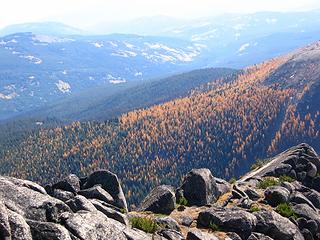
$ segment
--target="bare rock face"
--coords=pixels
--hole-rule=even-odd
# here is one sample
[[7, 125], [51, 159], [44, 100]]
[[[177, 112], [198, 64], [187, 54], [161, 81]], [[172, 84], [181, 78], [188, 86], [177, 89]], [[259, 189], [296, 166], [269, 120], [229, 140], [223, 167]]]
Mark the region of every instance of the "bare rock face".
[[93, 173], [89, 176], [88, 177], [83, 185], [82, 189], [86, 189], [96, 186], [94, 185], [99, 185], [107, 192], [113, 197], [116, 206], [125, 210], [126, 211], [128, 210], [126, 201], [120, 182], [117, 176], [109, 171], [105, 170], [100, 170]]
[[[113, 199], [110, 194], [96, 184], [93, 188], [94, 191], [92, 197], [104, 198], [105, 202], [97, 199], [88, 199], [81, 195], [76, 195], [80, 190], [80, 181], [76, 176], [72, 175], [47, 188], [52, 196], [47, 193], [44, 188], [35, 183], [14, 178], [8, 177], [0, 177], [0, 239], [11, 240], [82, 240], [86, 239], [95, 240], [109, 239], [122, 240], [127, 240], [124, 230], [129, 234], [131, 233], [128, 220], [126, 216], [120, 212], [119, 206], [126, 206], [125, 199], [121, 199], [122, 190], [116, 178], [111, 173], [111, 178], [115, 184], [114, 188], [118, 190], [118, 202], [110, 201], [117, 206], [105, 203], [106, 200]], [[148, 239], [147, 234], [141, 234], [142, 239]], [[91, 193], [89, 188], [84, 194]]]
[[127, 240], [123, 232], [123, 230], [127, 227], [107, 217], [103, 214], [98, 211], [85, 211], [81, 210], [76, 213], [72, 214], [67, 214], [64, 216], [63, 223], [66, 229], [68, 229], [72, 234], [80, 239], [101, 240], [107, 240], [111, 239], [118, 240]]
[[304, 204], [298, 204], [293, 207], [294, 210], [296, 214], [300, 217], [302, 217], [306, 219], [307, 220], [313, 220], [317, 223], [318, 227], [319, 230], [320, 228], [320, 215], [319, 210], [315, 209], [314, 209], [307, 204], [303, 203]]
[[213, 224], [219, 228], [223, 229], [223, 230], [237, 233], [241, 237], [246, 239], [251, 233], [255, 227], [257, 223], [256, 217], [252, 214], [243, 210], [239, 209], [233, 209], [219, 208], [213, 207], [200, 213], [198, 219], [198, 224], [201, 226], [208, 227]]
[[273, 239], [263, 234], [259, 233], [253, 233], [249, 236], [248, 240], [273, 240]]
[[287, 218], [283, 217], [279, 214], [273, 211], [263, 210], [260, 211], [253, 214], [257, 217], [257, 224], [255, 230], [256, 231], [260, 233], [262, 233], [274, 239], [291, 240], [305, 240], [300, 232], [298, 227]]
[[32, 235], [32, 239], [37, 240], [49, 239], [62, 240], [71, 240], [70, 234], [69, 233], [67, 229], [62, 226], [58, 224], [46, 222], [39, 222], [30, 220], [29, 219], [28, 224], [30, 226]]
[[182, 186], [180, 187], [183, 191], [184, 197], [188, 200], [188, 204], [191, 205], [201, 206], [209, 204], [216, 200], [219, 196], [219, 190], [216, 182], [210, 170], [202, 168], [204, 169], [194, 169], [189, 172], [184, 179]]
[[80, 195], [78, 195], [71, 199], [66, 202], [70, 208], [71, 208], [73, 212], [77, 212], [81, 210], [93, 211], [97, 210], [96, 209], [92, 203], [87, 199], [84, 197]]
[[265, 196], [266, 201], [272, 206], [275, 207], [281, 203], [285, 203], [288, 202], [290, 194], [290, 193], [286, 188], [279, 186], [274, 186], [267, 188], [264, 194]]
[[80, 189], [80, 180], [76, 175], [72, 174], [71, 174], [64, 179], [54, 184], [53, 184], [52, 188], [55, 189], [59, 189], [70, 192], [75, 193], [79, 191]]
[[302, 143], [287, 150], [279, 154], [272, 159], [269, 164], [267, 164], [258, 170], [253, 173], [248, 175], [248, 177], [254, 177], [273, 176], [278, 177], [282, 175], [287, 175], [297, 179], [304, 184], [312, 187], [313, 180], [320, 171], [320, 158], [312, 147], [305, 143]]
[[77, 193], [89, 199], [98, 199], [103, 201], [107, 203], [114, 204], [115, 204], [115, 202], [112, 196], [106, 191], [101, 187], [98, 185], [97, 185], [87, 189], [83, 189]]
[[31, 232], [30, 227], [27, 223], [25, 219], [20, 215], [8, 209], [7, 209], [9, 217], [9, 220], [11, 232], [11, 239], [30, 240], [32, 239], [32, 235]]
[[43, 188], [33, 183], [31, 188], [27, 185], [21, 185], [16, 179], [12, 180], [13, 178], [0, 177], [0, 198], [5, 202], [6, 206], [17, 211], [24, 217], [31, 220], [44, 221], [54, 221], [58, 220], [59, 216], [62, 212], [71, 211], [69, 207], [63, 202], [48, 195], [48, 194], [39, 192], [38, 189]]
[[162, 185], [153, 189], [146, 197], [142, 202], [139, 208], [139, 211], [150, 211], [154, 213], [169, 214], [175, 209], [175, 205], [176, 201], [175, 192], [172, 186]]
[[215, 235], [207, 233], [202, 232], [199, 230], [192, 230], [188, 232], [187, 237], [186, 239], [189, 240], [218, 240], [218, 239]]
[[129, 221], [126, 215], [112, 208], [111, 208], [102, 201], [95, 199], [90, 199], [91, 203], [93, 204], [95, 208], [104, 214], [108, 217], [117, 221], [128, 226], [129, 225]]
[[10, 237], [10, 227], [8, 214], [7, 210], [5, 206], [1, 201], [0, 203], [0, 235], [1, 239], [5, 239]]

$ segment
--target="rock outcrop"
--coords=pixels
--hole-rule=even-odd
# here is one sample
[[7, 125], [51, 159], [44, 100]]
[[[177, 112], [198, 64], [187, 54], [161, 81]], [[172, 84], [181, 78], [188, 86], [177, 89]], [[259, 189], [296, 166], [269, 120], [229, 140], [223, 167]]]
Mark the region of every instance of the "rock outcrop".
[[198, 224], [201, 226], [206, 227], [215, 226], [224, 230], [237, 233], [241, 237], [246, 239], [256, 227], [257, 221], [256, 217], [252, 214], [244, 210], [238, 209], [218, 208], [214, 207], [199, 213]]
[[146, 197], [141, 204], [139, 208], [139, 211], [150, 211], [155, 213], [166, 214], [170, 214], [175, 208], [176, 200], [174, 188], [170, 186], [165, 185], [161, 185], [153, 189]]
[[[107, 171], [99, 171], [90, 175], [80, 189], [80, 180], [76, 175], [71, 175], [51, 186], [46, 186], [46, 190], [38, 184], [29, 181], [8, 177], [0, 177], [0, 239], [11, 240], [103, 240], [115, 239], [113, 240], [123, 240], [132, 239], [127, 236], [135, 236], [135, 230], [131, 228], [129, 221], [125, 214], [127, 207], [120, 183], [115, 175]], [[143, 232], [139, 234], [140, 239], [151, 239], [148, 234]]]
[[305, 144], [301, 144], [278, 155], [259, 169], [255, 169], [233, 184], [214, 177], [209, 169], [193, 169], [186, 175], [181, 186], [175, 189], [173, 186], [163, 185], [154, 188], [146, 197], [135, 211], [128, 212], [127, 204], [120, 182], [115, 174], [105, 170], [97, 171], [84, 178], [79, 178], [74, 175], [70, 175], [55, 183], [44, 188], [37, 184], [29, 181], [10, 177], [0, 177], [0, 240], [147, 240], [222, 240], [320, 240], [320, 194], [319, 190], [320, 162], [318, 155], [311, 147]]
[[189, 205], [203, 206], [211, 203], [219, 197], [219, 192], [217, 184], [215, 179], [209, 169], [192, 169], [186, 176], [183, 181], [183, 183], [180, 189], [183, 190], [183, 197], [187, 199]]
[[82, 185], [82, 189], [86, 189], [91, 188], [97, 185], [99, 185], [107, 192], [112, 196], [115, 202], [115, 206], [116, 206], [125, 210], [126, 211], [128, 210], [127, 205], [127, 204], [123, 191], [117, 176], [109, 171], [103, 170], [99, 171], [97, 171], [91, 174]]

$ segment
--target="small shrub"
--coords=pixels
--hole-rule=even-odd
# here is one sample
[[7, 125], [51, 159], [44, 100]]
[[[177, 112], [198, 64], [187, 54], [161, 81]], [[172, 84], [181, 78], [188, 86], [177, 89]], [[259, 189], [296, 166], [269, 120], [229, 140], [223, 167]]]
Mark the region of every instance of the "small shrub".
[[277, 212], [284, 217], [288, 218], [291, 217], [297, 218], [297, 216], [293, 209], [292, 209], [291, 205], [290, 205], [287, 203], [282, 203], [277, 206], [276, 211]]
[[279, 181], [271, 177], [266, 177], [261, 180], [263, 181], [260, 181], [257, 185], [257, 187], [261, 189], [265, 189], [271, 186], [274, 186], [279, 185]]
[[230, 184], [235, 184], [237, 180], [236, 178], [232, 177], [229, 181]]
[[289, 176], [285, 175], [279, 177], [279, 181], [282, 183], [283, 182], [289, 182], [290, 183], [295, 181], [295, 179]]
[[134, 217], [130, 219], [130, 223], [131, 222], [133, 228], [136, 228], [141, 230], [147, 233], [154, 233], [158, 230], [158, 226], [154, 220], [148, 218], [138, 217]]
[[188, 204], [188, 202], [186, 198], [184, 197], [180, 197], [177, 202], [178, 205], [187, 206]]
[[250, 168], [251, 170], [255, 170], [260, 168], [265, 165], [265, 164], [269, 162], [269, 160], [267, 159], [261, 160], [263, 159], [257, 159], [255, 163], [252, 164]]
[[253, 205], [253, 207], [252, 205], [249, 211], [252, 213], [255, 212], [259, 212], [261, 209], [257, 206]]
[[215, 231], [222, 231], [222, 228], [218, 225], [214, 223], [210, 222], [208, 227], [212, 230]]

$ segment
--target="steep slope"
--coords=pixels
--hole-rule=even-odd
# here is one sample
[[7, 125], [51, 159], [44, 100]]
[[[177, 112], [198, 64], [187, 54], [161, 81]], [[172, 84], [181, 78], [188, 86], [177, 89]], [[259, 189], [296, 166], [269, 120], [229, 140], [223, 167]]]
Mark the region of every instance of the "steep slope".
[[141, 83], [130, 83], [123, 85], [117, 85], [111, 90], [107, 88], [95, 88], [79, 94], [67, 98], [52, 104], [48, 104], [47, 107], [28, 112], [9, 119], [10, 120], [0, 121], [0, 145], [12, 146], [18, 144], [20, 140], [23, 140], [23, 136], [27, 136], [34, 130], [42, 128], [50, 128], [65, 125], [76, 120], [89, 120], [102, 121], [115, 118], [126, 112], [145, 107], [149, 107], [158, 104], [180, 97], [186, 96], [194, 90], [209, 82], [214, 82], [217, 86], [235, 79], [239, 71], [231, 69], [221, 68], [216, 68], [212, 69], [203, 69], [172, 76], [162, 79], [156, 79]]
[[[257, 158], [264, 158], [302, 141], [315, 145], [316, 150], [320, 148], [319, 136], [320, 126], [319, 102], [312, 102], [306, 106], [306, 100], [316, 100], [314, 89], [317, 89], [319, 81], [320, 47], [318, 42], [292, 53], [248, 68], [234, 80], [221, 86], [209, 84], [195, 91], [189, 96], [146, 109], [133, 111], [123, 115], [115, 121], [110, 121], [102, 124], [93, 122], [83, 123], [76, 122], [66, 127], [38, 131], [23, 140], [19, 146], [2, 148], [1, 172], [30, 178], [42, 182], [49, 176], [53, 178], [62, 176], [68, 172], [72, 172], [85, 174], [99, 167], [107, 168], [117, 173], [123, 180], [130, 202], [137, 202], [146, 191], [156, 184], [163, 183], [177, 184], [181, 175], [193, 168], [209, 168], [218, 176], [232, 177], [242, 175]], [[317, 110], [309, 112], [309, 108]]]

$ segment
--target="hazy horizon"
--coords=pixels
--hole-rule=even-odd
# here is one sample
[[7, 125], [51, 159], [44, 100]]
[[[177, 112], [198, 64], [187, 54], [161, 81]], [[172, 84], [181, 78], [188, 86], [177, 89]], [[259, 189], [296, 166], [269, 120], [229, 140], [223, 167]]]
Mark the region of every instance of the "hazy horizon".
[[38, 22], [60, 22], [83, 30], [94, 29], [95, 26], [102, 23], [117, 24], [121, 24], [128, 23], [133, 20], [142, 18], [163, 16], [170, 17], [180, 20], [190, 20], [200, 18], [211, 17], [231, 13], [241, 14], [270, 11], [275, 12], [300, 12], [320, 9], [320, 2], [315, 0], [305, 0], [307, 1], [296, 0], [292, 1], [286, 0], [280, 2], [275, 0], [258, 2], [253, 0], [236, 1], [228, 0], [222, 2], [215, 0], [204, 0], [198, 1], [192, 0], [187, 2], [180, 0], [165, 0], [161, 1], [139, 0], [135, 1], [123, 0], [115, 1], [89, 0], [70, 0], [66, 1], [60, 0], [52, 2], [48, 0], [31, 0], [27, 2], [22, 2], [18, 0], [14, 0], [4, 4], [0, 11], [0, 28], [15, 24]]

